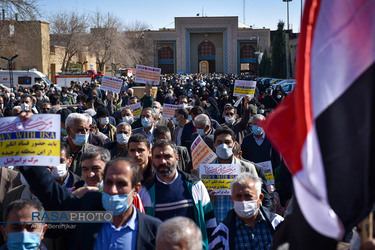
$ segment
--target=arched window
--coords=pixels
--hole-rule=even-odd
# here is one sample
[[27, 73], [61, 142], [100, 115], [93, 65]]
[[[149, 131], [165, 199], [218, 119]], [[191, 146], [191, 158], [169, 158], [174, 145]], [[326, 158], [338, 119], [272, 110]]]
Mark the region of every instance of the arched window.
[[215, 46], [211, 41], [207, 40], [206, 40], [202, 42], [201, 42], [198, 47], [198, 56], [211, 56], [215, 55]]
[[158, 50], [158, 59], [160, 60], [173, 59], [173, 52], [172, 48], [168, 47], [170, 46], [166, 46], [161, 48]]
[[255, 53], [254, 55], [255, 50], [256, 49], [252, 46], [248, 44], [246, 45], [245, 45], [241, 48], [240, 52], [240, 56], [241, 60], [243, 58], [255, 58]]

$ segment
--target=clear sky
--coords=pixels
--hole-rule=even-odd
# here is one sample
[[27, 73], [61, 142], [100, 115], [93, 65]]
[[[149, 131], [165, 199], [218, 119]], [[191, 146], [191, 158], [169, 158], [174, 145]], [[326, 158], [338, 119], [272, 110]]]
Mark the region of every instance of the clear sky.
[[[44, 16], [61, 11], [78, 11], [88, 13], [92, 13], [100, 11], [106, 14], [109, 13], [119, 17], [126, 23], [131, 23], [135, 21], [140, 21], [149, 25], [150, 29], [154, 30], [165, 27], [174, 28], [174, 17], [190, 17], [194, 16], [198, 13], [202, 16], [202, 9], [205, 16], [239, 16], [239, 21], [243, 22], [243, 0], [189, 0], [185, 1], [179, 0], [134, 0], [132, 1], [126, 0], [40, 0], [38, 1], [42, 16]], [[269, 28], [275, 31], [279, 20], [287, 21], [287, 4], [281, 0], [245, 0], [245, 23], [256, 28]], [[300, 32], [301, 0], [294, 0], [289, 3], [289, 12], [290, 26], [294, 32]], [[47, 20], [47, 18], [42, 17], [43, 20]]]

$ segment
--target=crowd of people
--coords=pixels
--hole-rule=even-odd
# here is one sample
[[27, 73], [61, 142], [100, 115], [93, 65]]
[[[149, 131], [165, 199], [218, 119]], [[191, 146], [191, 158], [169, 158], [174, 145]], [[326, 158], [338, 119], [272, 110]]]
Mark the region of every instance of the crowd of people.
[[[0, 199], [2, 221], [6, 222], [2, 228], [3, 245], [0, 249], [75, 249], [166, 249], [226, 249], [270, 249], [273, 241], [273, 233], [287, 212], [292, 193], [291, 177], [281, 157], [273, 148], [261, 126], [261, 122], [286, 97], [281, 87], [258, 81], [254, 97], [247, 96], [238, 102], [238, 98], [233, 96], [235, 80], [257, 80], [248, 75], [198, 75], [163, 75], [155, 97], [151, 85], [145, 85], [144, 96], [136, 97], [133, 87], [138, 85], [130, 78], [125, 78], [120, 94], [102, 91], [98, 82], [72, 82], [70, 87], [64, 88], [43, 83], [34, 86], [30, 89], [15, 89], [1, 88], [0, 101], [0, 112], [2, 116], [18, 116], [24, 120], [31, 114], [59, 114], [61, 118], [61, 155], [60, 166], [1, 168]], [[213, 190], [207, 189], [199, 178], [198, 169], [193, 167], [191, 144], [200, 135], [217, 157], [211, 164], [236, 164], [240, 166], [240, 173], [230, 184], [231, 195], [219, 195]], [[50, 211], [113, 211], [113, 223], [80, 223], [69, 229], [50, 229], [44, 224], [31, 225], [15, 221], [30, 222], [31, 211], [45, 211]], [[176, 104], [181, 105], [172, 119], [163, 119], [163, 104]], [[264, 168], [256, 163], [271, 162], [274, 183], [269, 185]], [[138, 120], [128, 105], [141, 103], [142, 111]]]

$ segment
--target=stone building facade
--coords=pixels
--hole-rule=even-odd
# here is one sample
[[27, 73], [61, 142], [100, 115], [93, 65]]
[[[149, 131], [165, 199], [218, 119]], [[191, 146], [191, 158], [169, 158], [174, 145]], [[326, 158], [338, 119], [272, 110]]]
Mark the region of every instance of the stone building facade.
[[189, 73], [234, 73], [247, 72], [255, 74], [256, 62], [258, 58], [258, 52], [263, 52], [266, 48], [269, 52], [270, 44], [270, 29], [254, 29], [239, 22], [237, 17], [175, 17], [175, 29], [160, 29], [157, 31], [149, 31], [145, 32], [145, 37], [152, 44], [154, 52], [153, 57], [154, 67], [162, 68], [162, 73], [176, 73], [180, 72]]

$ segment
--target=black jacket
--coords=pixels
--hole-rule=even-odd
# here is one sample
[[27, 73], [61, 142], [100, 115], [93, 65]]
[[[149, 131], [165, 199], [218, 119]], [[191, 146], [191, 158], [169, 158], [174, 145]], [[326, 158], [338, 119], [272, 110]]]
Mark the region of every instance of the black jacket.
[[[43, 204], [46, 211], [56, 210], [57, 211], [104, 211], [101, 200], [102, 198], [102, 193], [94, 191], [88, 191], [81, 199], [75, 196], [67, 189], [62, 187], [54, 181], [52, 176], [47, 169], [36, 167], [27, 167], [29, 168], [20, 167], [20, 170], [25, 177], [36, 195]], [[103, 223], [78, 223], [71, 233], [71, 240], [70, 249], [77, 249], [82, 250], [94, 248], [96, 238], [102, 227]], [[144, 249], [152, 249], [155, 247], [156, 233], [158, 226], [161, 224], [160, 220], [141, 213], [137, 209], [138, 223], [137, 241], [136, 248], [137, 250]]]

